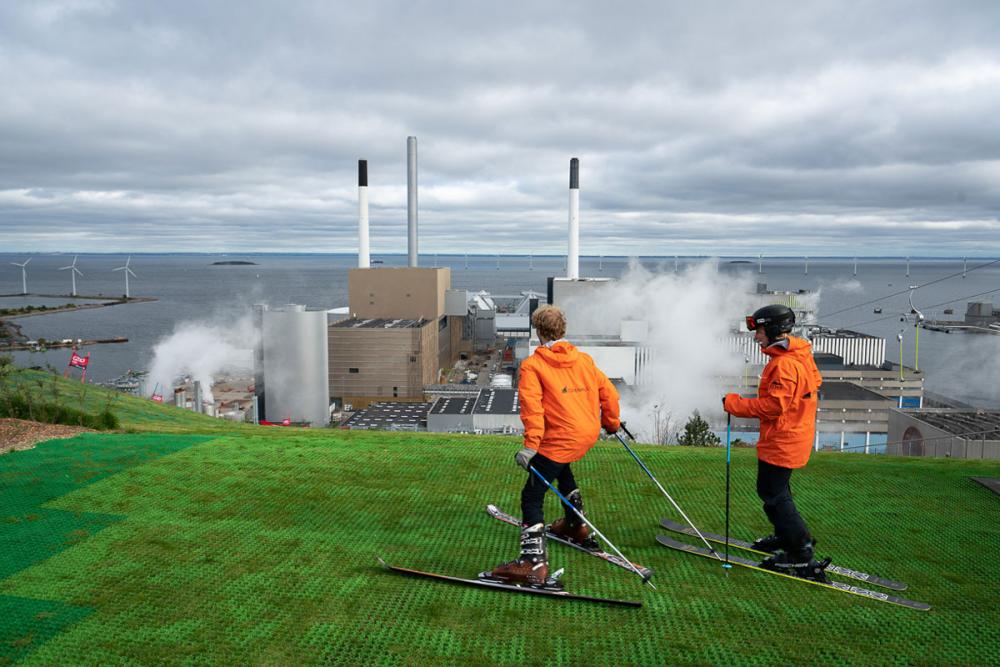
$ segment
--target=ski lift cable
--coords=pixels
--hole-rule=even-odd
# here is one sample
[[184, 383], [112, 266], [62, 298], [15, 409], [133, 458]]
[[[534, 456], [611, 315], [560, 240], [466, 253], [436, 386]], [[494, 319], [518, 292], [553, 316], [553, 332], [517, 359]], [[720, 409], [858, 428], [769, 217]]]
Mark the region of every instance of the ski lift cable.
[[[966, 296], [958, 297], [924, 307], [927, 310], [956, 302], [1000, 292], [1000, 288]], [[847, 325], [837, 328], [847, 329], [899, 317], [898, 313], [857, 323]]]
[[[858, 308], [876, 303], [880, 301], [910, 292], [912, 288], [908, 288], [867, 301], [827, 313], [821, 314], [825, 318]], [[914, 289], [918, 289], [948, 280], [972, 271], [1000, 263], [1000, 258], [971, 268], [966, 271], [961, 271], [917, 285]]]

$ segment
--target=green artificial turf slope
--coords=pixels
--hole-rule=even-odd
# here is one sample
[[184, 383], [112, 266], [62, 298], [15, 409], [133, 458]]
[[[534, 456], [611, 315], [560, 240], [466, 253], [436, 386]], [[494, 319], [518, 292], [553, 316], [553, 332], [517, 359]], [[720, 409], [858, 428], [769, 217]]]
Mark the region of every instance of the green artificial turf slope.
[[[916, 612], [750, 571], [724, 572], [718, 564], [662, 548], [654, 540], [660, 515], [673, 516], [668, 504], [621, 447], [603, 443], [575, 467], [591, 519], [629, 557], [656, 570], [656, 591], [642, 587], [638, 577], [584, 554], [550, 544], [550, 563], [567, 569], [564, 582], [574, 593], [643, 600], [642, 610], [536, 598], [407, 578], [378, 569], [375, 555], [402, 566], [468, 577], [516, 554], [516, 530], [487, 516], [482, 507], [491, 501], [516, 514], [524, 473], [514, 466], [515, 439], [320, 431], [271, 432], [261, 436], [224, 435], [126, 469], [45, 503], [43, 510], [122, 517], [98, 532], [0, 580], [0, 595], [30, 607], [20, 618], [37, 617], [39, 604], [91, 611], [51, 633], [42, 626], [17, 628], [39, 638], [32, 650], [18, 653], [23, 664], [432, 664], [493, 665], [556, 664], [989, 664], [1000, 644], [1000, 614], [995, 605], [1000, 576], [988, 567], [1000, 545], [1000, 505], [996, 496], [967, 478], [1000, 475], [1000, 463], [821, 454], [792, 479], [800, 508], [820, 541], [820, 552], [841, 564], [908, 582], [905, 595], [934, 605], [931, 612]], [[724, 452], [718, 449], [640, 447], [638, 452], [698, 525], [721, 531], [724, 518]], [[733, 452], [733, 535], [751, 538], [767, 529], [754, 492], [753, 451]], [[86, 435], [84, 441], [124, 451], [131, 435]], [[50, 443], [0, 458], [0, 473], [19, 457], [43, 456]], [[560, 511], [550, 493], [547, 517]]]

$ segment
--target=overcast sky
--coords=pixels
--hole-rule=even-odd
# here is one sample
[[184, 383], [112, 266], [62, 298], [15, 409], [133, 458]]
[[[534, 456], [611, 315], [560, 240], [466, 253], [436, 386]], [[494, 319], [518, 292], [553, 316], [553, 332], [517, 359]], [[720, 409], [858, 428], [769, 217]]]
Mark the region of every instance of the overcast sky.
[[419, 138], [420, 251], [433, 252], [562, 253], [566, 246], [569, 159], [581, 158], [581, 251], [586, 254], [1000, 255], [1000, 2], [573, 2], [185, 2], [150, 2], [14, 0], [0, 5], [0, 249], [12, 251], [356, 251], [358, 158], [369, 160], [373, 254], [406, 251], [406, 136]]

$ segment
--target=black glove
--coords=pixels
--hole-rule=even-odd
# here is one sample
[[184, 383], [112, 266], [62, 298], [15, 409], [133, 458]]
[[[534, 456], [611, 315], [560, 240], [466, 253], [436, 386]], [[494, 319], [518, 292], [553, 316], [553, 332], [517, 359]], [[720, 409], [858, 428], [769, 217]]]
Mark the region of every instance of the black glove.
[[534, 457], [537, 451], [526, 447], [517, 452], [514, 457], [517, 464], [527, 471], [529, 470], [532, 458]]

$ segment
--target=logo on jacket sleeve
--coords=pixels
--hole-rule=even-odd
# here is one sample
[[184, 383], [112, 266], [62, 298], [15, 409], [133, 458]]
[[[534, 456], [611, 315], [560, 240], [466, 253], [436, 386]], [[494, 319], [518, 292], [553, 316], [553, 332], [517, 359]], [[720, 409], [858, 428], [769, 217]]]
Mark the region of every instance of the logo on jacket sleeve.
[[584, 387], [580, 388], [569, 388], [568, 386], [564, 386], [560, 392], [564, 394], [573, 393], [579, 393], [588, 391], [588, 389]]

